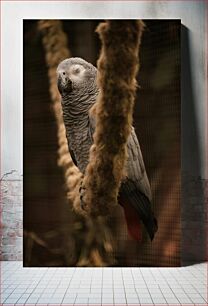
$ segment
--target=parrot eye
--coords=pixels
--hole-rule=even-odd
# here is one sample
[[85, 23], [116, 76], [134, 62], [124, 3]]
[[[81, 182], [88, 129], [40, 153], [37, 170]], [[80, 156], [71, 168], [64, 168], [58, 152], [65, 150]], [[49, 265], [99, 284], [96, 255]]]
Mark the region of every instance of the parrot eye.
[[74, 74], [76, 74], [80, 73], [80, 69], [78, 68], [76, 68], [74, 72], [76, 73]]
[[82, 71], [84, 71], [83, 67], [80, 65], [77, 64], [73, 66], [71, 70], [72, 74], [76, 75], [80, 75], [78, 74], [82, 73]]

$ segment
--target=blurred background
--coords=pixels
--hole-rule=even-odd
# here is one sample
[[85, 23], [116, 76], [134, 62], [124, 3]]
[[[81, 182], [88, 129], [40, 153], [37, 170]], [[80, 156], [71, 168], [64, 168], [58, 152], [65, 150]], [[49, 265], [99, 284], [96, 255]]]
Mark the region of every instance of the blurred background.
[[[143, 34], [140, 52], [140, 61], [141, 65], [138, 77], [140, 88], [137, 93], [134, 115], [134, 124], [140, 143], [153, 194], [153, 208], [159, 224], [159, 230], [152, 244], [145, 233], [141, 245], [129, 238], [122, 215], [118, 213], [119, 234], [116, 239], [118, 240], [118, 246], [114, 254], [117, 266], [180, 266], [180, 241], [181, 237], [180, 226], [181, 170], [180, 129], [180, 30], [181, 25], [179, 20], [144, 20], [146, 27]], [[24, 20], [24, 148], [24, 216], [23, 220], [24, 234], [24, 266], [71, 266], [76, 265], [79, 254], [79, 221], [66, 199], [66, 193], [62, 169], [57, 166], [57, 129], [49, 92], [49, 84], [41, 35], [37, 28], [38, 20]], [[63, 28], [68, 38], [68, 43], [72, 56], [81, 57], [95, 65], [99, 56], [100, 42], [95, 30], [100, 21], [96, 20], [76, 20], [70, 21], [62, 20]]]

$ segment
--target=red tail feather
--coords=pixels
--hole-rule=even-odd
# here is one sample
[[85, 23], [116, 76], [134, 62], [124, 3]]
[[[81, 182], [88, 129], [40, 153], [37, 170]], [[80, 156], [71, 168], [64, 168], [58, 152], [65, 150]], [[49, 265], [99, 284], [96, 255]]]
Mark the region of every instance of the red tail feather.
[[138, 241], [141, 242], [142, 238], [142, 229], [141, 225], [137, 211], [122, 198], [119, 202], [122, 206], [124, 209], [125, 217], [127, 224], [129, 234], [133, 239]]

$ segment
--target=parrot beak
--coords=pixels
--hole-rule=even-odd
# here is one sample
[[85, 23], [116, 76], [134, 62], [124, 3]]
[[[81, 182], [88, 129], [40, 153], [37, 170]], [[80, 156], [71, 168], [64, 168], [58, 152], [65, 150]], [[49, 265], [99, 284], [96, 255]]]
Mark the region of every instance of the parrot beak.
[[60, 93], [61, 94], [65, 92], [66, 92], [68, 93], [72, 91], [72, 81], [67, 77], [64, 78], [64, 81], [63, 79], [59, 74], [57, 82], [58, 89]]
[[60, 76], [58, 76], [57, 82], [57, 86], [60, 93], [61, 95], [62, 93], [62, 80]]

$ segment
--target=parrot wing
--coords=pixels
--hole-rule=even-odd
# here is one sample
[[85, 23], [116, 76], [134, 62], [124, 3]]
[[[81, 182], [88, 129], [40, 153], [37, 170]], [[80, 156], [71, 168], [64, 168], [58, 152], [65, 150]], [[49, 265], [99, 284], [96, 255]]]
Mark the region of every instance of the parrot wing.
[[121, 186], [119, 192], [119, 196], [120, 204], [123, 206], [127, 222], [128, 229], [132, 237], [137, 240], [141, 240], [141, 234], [140, 219], [143, 222], [149, 235], [151, 240], [154, 238], [154, 235], [158, 228], [157, 221], [152, 212], [151, 205], [151, 191], [149, 182], [145, 168], [141, 151], [139, 143], [135, 132], [133, 127], [127, 143], [127, 150], [128, 156], [126, 164], [126, 178], [122, 181]]
[[140, 147], [134, 128], [132, 126], [132, 130], [127, 143], [127, 153], [128, 155], [126, 163], [126, 170], [128, 179], [132, 180], [140, 191], [151, 201], [152, 196], [151, 195], [151, 191], [150, 186], [145, 167]]
[[[141, 241], [141, 229], [140, 220], [143, 222], [152, 241], [153, 237], [158, 228], [157, 221], [152, 212], [151, 207], [151, 191], [149, 182], [146, 171], [140, 147], [134, 128], [132, 126], [132, 130], [127, 143], [127, 150], [128, 156], [126, 164], [126, 178], [122, 181], [119, 193], [118, 201], [124, 209], [125, 216], [129, 233], [136, 240]], [[96, 122], [94, 115], [90, 115], [89, 120], [90, 124], [89, 124], [91, 139], [93, 144], [93, 135], [95, 130]]]

